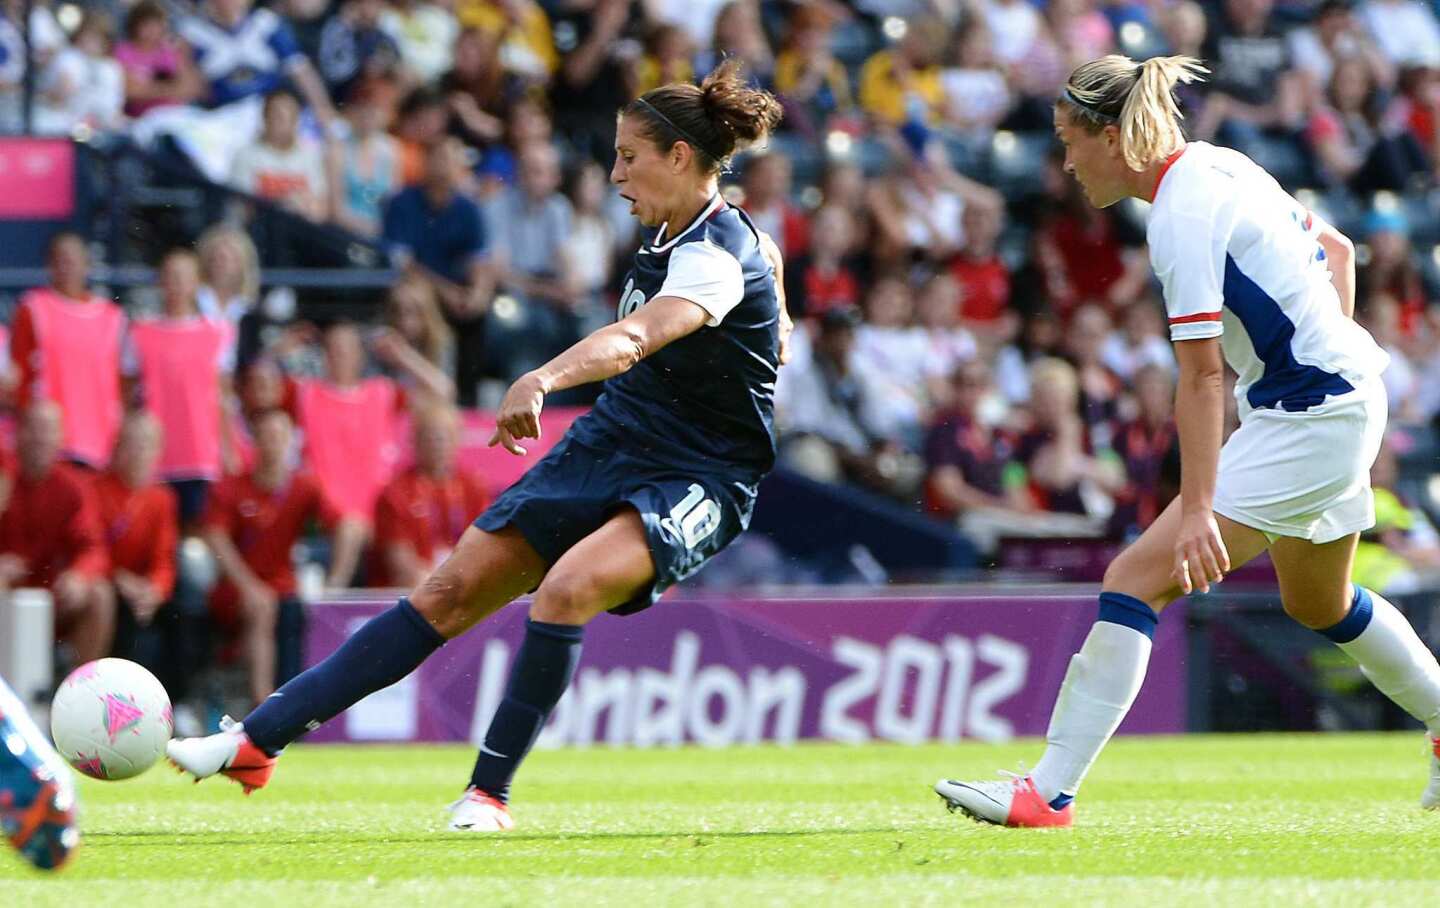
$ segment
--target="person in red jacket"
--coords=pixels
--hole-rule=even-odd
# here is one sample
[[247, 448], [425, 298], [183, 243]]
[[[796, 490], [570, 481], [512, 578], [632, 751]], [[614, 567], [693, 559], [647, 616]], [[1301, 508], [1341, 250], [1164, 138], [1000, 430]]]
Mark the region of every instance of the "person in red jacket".
[[0, 518], [0, 589], [46, 588], [54, 597], [56, 636], [71, 646], [81, 664], [107, 655], [114, 631], [113, 606], [103, 587], [108, 561], [91, 480], [81, 469], [58, 462], [64, 436], [63, 416], [57, 403], [39, 400], [23, 413], [17, 436], [17, 469], [9, 499]]
[[335, 527], [329, 586], [341, 586], [353, 574], [367, 530], [361, 521], [340, 515], [326, 504], [319, 485], [311, 475], [295, 473], [290, 461], [294, 429], [288, 414], [278, 409], [257, 414], [252, 420], [258, 460], [251, 473], [225, 478], [212, 489], [203, 533], [219, 564], [223, 578], [210, 596], [210, 614], [219, 625], [237, 629], [250, 676], [250, 692], [256, 704], [264, 700], [276, 686], [300, 671], [304, 613], [297, 597], [297, 581], [290, 552], [311, 521]]
[[448, 553], [473, 515], [484, 510], [489, 498], [477, 476], [456, 466], [461, 420], [453, 408], [437, 404], [416, 414], [414, 428], [415, 465], [394, 478], [382, 491], [376, 506], [370, 585], [413, 589]]
[[175, 491], [167, 485], [156, 481], [157, 466], [163, 450], [163, 431], [157, 419], [143, 410], [126, 415], [108, 471], [95, 479], [95, 490], [110, 561], [108, 592], [114, 602], [116, 633], [113, 655], [135, 661], [151, 670], [166, 688], [173, 703], [182, 704], [188, 695], [188, 682], [198, 669], [204, 629], [191, 615], [182, 615], [174, 596], [176, 581], [176, 556], [179, 532]]

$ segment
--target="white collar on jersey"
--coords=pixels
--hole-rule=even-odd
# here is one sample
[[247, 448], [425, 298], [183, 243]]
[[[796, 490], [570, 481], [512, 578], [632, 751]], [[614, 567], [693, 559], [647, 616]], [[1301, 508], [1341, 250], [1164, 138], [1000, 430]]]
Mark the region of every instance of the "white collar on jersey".
[[[721, 196], [716, 194], [707, 205], [685, 229], [663, 244], [641, 249], [648, 253], [662, 253], [667, 251], [703, 222], [724, 203]], [[668, 220], [661, 225], [655, 237], [663, 236], [668, 226]]]

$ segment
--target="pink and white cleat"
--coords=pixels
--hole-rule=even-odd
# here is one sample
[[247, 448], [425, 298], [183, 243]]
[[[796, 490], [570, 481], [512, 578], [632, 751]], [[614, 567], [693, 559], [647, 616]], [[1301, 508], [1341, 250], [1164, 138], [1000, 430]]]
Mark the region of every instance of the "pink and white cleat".
[[451, 817], [447, 828], [452, 831], [477, 832], [501, 832], [513, 829], [514, 822], [505, 803], [474, 786], [469, 786], [461, 798], [449, 806]]
[[1427, 788], [1422, 796], [1421, 805], [1425, 810], [1440, 810], [1440, 738], [1430, 737], [1428, 741], [1430, 752], [1430, 780]]
[[246, 796], [265, 786], [273, 773], [278, 758], [266, 753], [253, 743], [244, 732], [243, 724], [235, 722], [228, 715], [221, 720], [219, 733], [197, 738], [175, 738], [167, 743], [167, 756], [170, 762], [180, 770], [194, 776], [196, 783], [218, 773], [240, 784]]
[[1074, 806], [1073, 802], [1058, 810], [1051, 808], [1038, 791], [1031, 777], [1007, 773], [1010, 778], [991, 781], [965, 782], [942, 779], [933, 787], [952, 812], [958, 810], [975, 820], [1000, 826], [1029, 828], [1048, 827], [1071, 827], [1074, 819]]

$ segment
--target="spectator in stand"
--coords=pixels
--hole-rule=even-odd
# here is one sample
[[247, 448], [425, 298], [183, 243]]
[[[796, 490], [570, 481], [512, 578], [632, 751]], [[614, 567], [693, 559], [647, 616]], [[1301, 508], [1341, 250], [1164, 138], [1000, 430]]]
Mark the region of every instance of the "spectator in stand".
[[57, 402], [64, 427], [62, 457], [96, 469], [107, 463], [121, 419], [120, 352], [127, 321], [120, 307], [88, 290], [89, 258], [84, 239], [74, 232], [61, 232], [51, 239], [46, 257], [52, 283], [48, 287], [33, 289], [23, 294], [12, 327], [10, 354], [19, 375], [16, 401], [22, 410], [43, 399]]
[[429, 86], [420, 86], [407, 93], [400, 102], [392, 132], [400, 148], [401, 158], [401, 183], [408, 187], [424, 180], [426, 159], [429, 151], [447, 135], [451, 117], [446, 98], [440, 90]]
[[1397, 488], [1400, 475], [1398, 457], [1404, 434], [1391, 434], [1383, 443], [1371, 471], [1371, 481], [1375, 498], [1375, 525], [1361, 534], [1356, 550], [1352, 575], [1353, 582], [1390, 595], [1412, 593], [1430, 587], [1440, 575], [1440, 533], [1423, 508], [1408, 500]]
[[329, 216], [329, 179], [323, 149], [299, 133], [301, 106], [299, 97], [287, 89], [277, 89], [266, 96], [263, 111], [263, 126], [256, 143], [243, 147], [236, 156], [231, 183], [236, 189], [282, 206], [314, 222], [324, 222]]
[[984, 137], [1006, 118], [1013, 106], [1012, 90], [994, 54], [989, 28], [983, 18], [972, 17], [958, 30], [952, 65], [946, 67], [941, 78], [944, 89], [946, 122], [963, 133], [975, 133]]
[[786, 115], [781, 127], [816, 139], [833, 119], [850, 117], [855, 107], [847, 69], [832, 53], [830, 46], [835, 20], [829, 9], [817, 4], [798, 4], [791, 12], [785, 45], [776, 58], [774, 72], [774, 86], [785, 107]]
[[719, 15], [727, 4], [727, 0], [642, 0], [636, 5], [647, 21], [677, 26], [686, 30], [692, 46], [698, 49], [711, 47], [714, 41]]
[[95, 480], [95, 491], [109, 559], [108, 583], [102, 587], [115, 612], [116, 632], [112, 655], [137, 662], [156, 674], [177, 706], [188, 699], [190, 682], [202, 665], [204, 642], [203, 614], [184, 613], [172, 597], [175, 587], [178, 532], [174, 491], [155, 480], [155, 470], [162, 446], [162, 428], [146, 411], [133, 411], [123, 423], [109, 469]]
[[951, 378], [952, 388], [946, 397], [950, 402], [928, 431], [924, 447], [926, 467], [925, 504], [928, 511], [947, 520], [962, 518], [969, 512], [984, 510], [1003, 517], [1007, 511], [1017, 515], [1034, 509], [1022, 482], [1017, 482], [1011, 442], [1005, 433], [999, 432], [984, 419], [982, 411], [988, 396], [994, 392], [988, 368], [980, 360], [971, 360], [960, 366]]
[[1064, 187], [1060, 204], [1041, 215], [1042, 221], [1033, 238], [1035, 264], [1041, 272], [1045, 296], [1065, 323], [1077, 307], [1087, 302], [1101, 304], [1108, 312], [1115, 312], [1138, 297], [1150, 279], [1148, 257], [1143, 230], [1114, 209], [1096, 209], [1086, 201], [1078, 184], [1070, 179]]
[[916, 304], [917, 321], [927, 338], [928, 347], [923, 367], [927, 398], [933, 408], [946, 405], [952, 388], [952, 379], [961, 365], [976, 358], [979, 352], [974, 336], [960, 323], [961, 290], [957, 282], [947, 273], [942, 271], [928, 278], [919, 291]]
[[326, 21], [320, 33], [317, 61], [320, 72], [333, 98], [343, 105], [351, 101], [353, 90], [371, 80], [394, 76], [400, 67], [400, 51], [396, 40], [380, 26], [385, 6], [383, 0], [345, 0], [338, 12]]
[[177, 40], [171, 30], [165, 8], [156, 0], [141, 0], [128, 12], [124, 26], [125, 40], [115, 48], [115, 57], [123, 69], [125, 81], [125, 113], [134, 118], [159, 107], [191, 104], [201, 97], [204, 85], [187, 46]]
[[1310, 24], [1292, 29], [1287, 35], [1291, 57], [1306, 84], [1307, 106], [1322, 102], [1333, 79], [1336, 65], [1342, 62], [1358, 62], [1363, 64], [1372, 82], [1387, 89], [1395, 83], [1395, 68], [1374, 43], [1356, 18], [1350, 0], [1325, 0], [1318, 7]]
[[431, 406], [417, 413], [414, 425], [415, 464], [392, 480], [379, 496], [375, 516], [376, 534], [372, 550], [371, 586], [414, 588], [449, 552], [471, 522], [488, 504], [488, 497], [479, 479], [456, 464], [461, 426], [458, 412], [447, 406]]
[[1394, 297], [1382, 290], [1368, 296], [1356, 309], [1355, 316], [1391, 359], [1381, 377], [1386, 390], [1391, 418], [1397, 423], [1418, 424], [1421, 420], [1417, 407], [1419, 402], [1417, 392], [1418, 373], [1402, 345], [1401, 320], [1401, 306]]
[[939, 39], [945, 32], [937, 23], [918, 19], [909, 23], [904, 36], [889, 49], [878, 51], [865, 61], [859, 76], [859, 99], [862, 110], [881, 124], [897, 127], [909, 121], [936, 122], [943, 116], [945, 99], [938, 62]]
[[882, 277], [871, 286], [865, 302], [865, 323], [856, 330], [852, 364], [857, 373], [865, 375], [874, 392], [868, 396], [863, 416], [868, 427], [877, 435], [895, 440], [908, 449], [919, 450], [921, 425], [928, 418], [928, 397], [926, 385], [927, 358], [930, 352], [930, 340], [925, 329], [914, 324], [914, 303], [909, 286], [899, 277]]
[[959, 286], [961, 301], [960, 317], [967, 328], [991, 344], [1003, 343], [1013, 338], [1019, 327], [1018, 319], [1010, 308], [1010, 272], [997, 252], [997, 244], [1004, 227], [1004, 204], [977, 202], [965, 206], [962, 215], [963, 243], [948, 265], [949, 274]]
[[28, 26], [22, 36], [20, 23], [26, 20], [27, 4], [22, 0], [3, 0], [0, 4], [0, 132], [11, 134], [23, 132], [23, 87], [27, 56], [35, 71], [41, 72], [68, 43], [67, 35], [48, 3], [43, 0], [29, 4]]
[[1002, 348], [996, 356], [995, 375], [997, 385], [1008, 402], [1018, 404], [1028, 402], [1031, 393], [1030, 376], [1032, 364], [1043, 358], [1060, 357], [1063, 345], [1063, 327], [1057, 315], [1048, 307], [1035, 309], [1025, 314], [1019, 334], [1015, 342]]
[[393, 39], [399, 47], [401, 64], [407, 69], [414, 83], [433, 84], [451, 67], [455, 42], [459, 32], [459, 25], [449, 8], [419, 0], [391, 0], [388, 8], [381, 15], [381, 26]]
[[504, 347], [507, 361], [489, 364], [491, 369], [509, 382], [548, 361], [580, 339], [581, 309], [586, 299], [579, 293], [569, 243], [573, 212], [569, 200], [559, 191], [561, 180], [559, 155], [549, 143], [532, 143], [518, 150], [519, 168], [517, 185], [501, 191], [487, 206], [489, 235], [493, 240], [490, 256], [499, 284], [519, 298], [522, 309], [514, 323], [505, 325], [508, 337], [496, 347]]
[[721, 7], [714, 21], [713, 40], [706, 50], [706, 44], [696, 43], [702, 50], [697, 56], [695, 69], [701, 73], [710, 72], [724, 60], [733, 57], [743, 62], [745, 75], [755, 84], [770, 84], [774, 69], [774, 55], [761, 23], [758, 0], [731, 0]]
[[1125, 307], [1120, 319], [1121, 330], [1111, 333], [1104, 346], [1102, 357], [1105, 366], [1124, 382], [1129, 383], [1140, 369], [1149, 366], [1158, 366], [1173, 375], [1178, 370], [1172, 347], [1165, 330], [1163, 303], [1148, 295]]
[[807, 254], [789, 259], [785, 264], [786, 298], [788, 310], [794, 318], [815, 319], [834, 309], [857, 307], [860, 302], [860, 279], [854, 267], [853, 256], [855, 227], [853, 214], [839, 204], [827, 204], [814, 213], [812, 220], [812, 237]]
[[1139, 368], [1134, 375], [1132, 386], [1137, 413], [1134, 418], [1121, 424], [1114, 435], [1114, 451], [1123, 465], [1129, 485], [1117, 495], [1117, 507], [1111, 519], [1112, 536], [1126, 538], [1149, 526], [1169, 502], [1163, 475], [1166, 459], [1178, 442], [1177, 431], [1173, 418], [1174, 372], [1158, 365], [1148, 364]]
[[1411, 240], [1409, 221], [1397, 207], [1377, 207], [1366, 216], [1361, 232], [1369, 255], [1365, 264], [1357, 273], [1357, 299], [1368, 299], [1381, 290], [1394, 298], [1400, 305], [1400, 331], [1403, 337], [1413, 337], [1421, 326], [1427, 302], [1427, 291]]
[[[266, 8], [254, 9], [252, 0], [206, 0], [202, 8], [203, 15], [186, 18], [180, 22], [179, 34], [189, 45], [202, 75], [209, 84], [205, 99], [208, 106], [216, 109], [242, 100], [258, 106], [259, 101], [286, 84], [293, 84], [324, 128], [328, 128], [334, 117], [334, 110], [322, 79], [300, 49], [289, 26], [281, 16]], [[258, 120], [256, 108], [248, 117], [251, 124]]]
[[1425, 151], [1433, 172], [1440, 177], [1440, 68], [1413, 66], [1401, 70], [1397, 87], [1396, 116], [1403, 122]]
[[1254, 156], [1262, 154], [1258, 146], [1263, 135], [1277, 142], [1294, 144], [1303, 123], [1306, 84], [1294, 67], [1286, 40], [1272, 21], [1273, 0], [1224, 0], [1222, 12], [1208, 34], [1208, 47], [1205, 56], [1214, 73], [1203, 114], [1196, 122], [1195, 133], [1201, 139], [1215, 139]]
[[[257, 416], [273, 409], [283, 410], [288, 414], [295, 409], [293, 384], [286, 381], [285, 373], [271, 356], [261, 356], [252, 360], [237, 370], [237, 392], [238, 408], [229, 414], [230, 432], [235, 448], [235, 463], [226, 467], [225, 477], [247, 475], [254, 470], [258, 458], [253, 430]], [[294, 451], [291, 462], [292, 468], [297, 468], [300, 462], [299, 451]]]
[[1021, 64], [1032, 53], [1035, 43], [1045, 30], [1045, 23], [1036, 6], [1023, 0], [982, 0], [977, 6], [979, 12], [988, 28], [995, 58], [1010, 74], [1012, 84], [1023, 84], [1023, 75], [1020, 71]]
[[694, 80], [693, 52], [688, 33], [680, 26], [662, 23], [651, 28], [645, 39], [645, 54], [636, 62], [635, 91], [638, 96], [670, 82]]
[[462, 28], [474, 28], [498, 37], [498, 55], [508, 76], [518, 83], [519, 90], [547, 83], [559, 64], [549, 19], [544, 8], [534, 0], [457, 0], [456, 15]]
[[24, 588], [48, 588], [54, 599], [55, 636], [72, 647], [77, 665], [108, 655], [114, 631], [114, 614], [111, 600], [102, 590], [107, 561], [102, 528], [89, 474], [59, 462], [63, 438], [62, 415], [57, 403], [42, 400], [31, 404], [21, 417], [16, 440], [17, 470], [0, 522], [0, 591]]
[[0, 15], [0, 134], [14, 134], [23, 131], [25, 125], [22, 105], [24, 82], [27, 66], [27, 51], [25, 39], [19, 28], [4, 15]]
[[[588, 158], [608, 161], [613, 153], [616, 111], [634, 96], [634, 62], [642, 51], [638, 41], [634, 40], [639, 16], [632, 16], [632, 0], [572, 0], [553, 12], [552, 29], [561, 66], [550, 87], [549, 100], [555, 119], [564, 124], [571, 146]], [[707, 21], [695, 4], [685, 0], [681, 17], [657, 16], [653, 18], [687, 27], [703, 26], [707, 31], [698, 47], [709, 43], [708, 31], [713, 19]]]
[[445, 400], [454, 400], [454, 385], [448, 377], [454, 373], [454, 343], [453, 336], [442, 315], [432, 285], [420, 276], [403, 275], [388, 293], [384, 316], [385, 331], [380, 332], [371, 343], [379, 359], [382, 372], [385, 376], [400, 383], [408, 395], [425, 394], [424, 390], [414, 376], [421, 368], [414, 366], [408, 369], [391, 364], [392, 357], [407, 359], [413, 353], [422, 357], [435, 372], [431, 378]]
[[210, 597], [211, 618], [223, 629], [238, 637], [249, 674], [249, 695], [257, 704], [301, 669], [304, 614], [300, 604], [291, 552], [307, 526], [313, 522], [334, 526], [329, 581], [331, 588], [345, 586], [354, 572], [365, 533], [363, 522], [343, 518], [328, 508], [317, 481], [293, 470], [291, 455], [294, 428], [283, 410], [269, 410], [254, 416], [257, 462], [252, 472], [225, 479], [214, 488], [205, 522], [205, 537], [219, 565], [222, 578]]
[[221, 223], [205, 231], [200, 237], [196, 245], [201, 271], [201, 285], [196, 298], [200, 313], [207, 318], [239, 326], [243, 317], [259, 302], [260, 274], [258, 254], [249, 235], [237, 227]]
[[1047, 358], [1036, 361], [1031, 368], [1030, 424], [1016, 441], [1016, 457], [1025, 466], [1033, 500], [1043, 511], [1083, 515], [1102, 521], [1110, 515], [1113, 502], [1112, 496], [1122, 491], [1125, 484], [1123, 470], [1108, 449], [1105, 457], [1093, 447], [1080, 412], [1080, 385], [1074, 368], [1063, 360]]
[[[328, 507], [335, 513], [369, 523], [377, 495], [392, 476], [398, 454], [395, 444], [407, 398], [397, 383], [383, 377], [365, 377], [366, 353], [358, 327], [342, 322], [331, 325], [324, 334], [326, 376], [322, 379], [302, 379], [294, 384], [296, 423], [303, 433], [306, 466], [318, 479]], [[394, 357], [391, 362], [401, 368], [410, 366], [424, 386], [424, 379], [431, 379], [434, 386], [424, 387], [425, 392], [441, 397], [446, 389], [443, 375], [405, 344], [411, 358]], [[392, 346], [399, 339], [388, 334]]]
[[1103, 309], [1093, 304], [1086, 304], [1077, 309], [1072, 318], [1065, 337], [1065, 351], [1067, 359], [1075, 369], [1079, 387], [1079, 413], [1084, 421], [1088, 437], [1095, 447], [1109, 447], [1114, 425], [1120, 414], [1122, 384], [1105, 364], [1104, 353], [1112, 333], [1112, 321]]
[[449, 138], [433, 146], [427, 155], [425, 183], [401, 191], [386, 206], [382, 233], [396, 263], [425, 277], [434, 287], [457, 340], [455, 384], [461, 406], [475, 406], [476, 388], [484, 367], [484, 320], [494, 292], [494, 273], [486, 255], [486, 236], [480, 207], [458, 191], [469, 174], [463, 145]]
[[107, 15], [93, 11], [85, 14], [71, 39], [70, 45], [61, 49], [37, 78], [33, 126], [37, 134], [68, 136], [82, 128], [104, 133], [118, 130], [124, 123], [125, 78], [120, 65], [111, 55], [114, 43], [114, 26]]
[[862, 320], [857, 309], [832, 309], [820, 317], [813, 342], [800, 329], [791, 362], [778, 375], [776, 390], [776, 423], [780, 436], [780, 463], [809, 477], [826, 483], [847, 480], [890, 493], [909, 493], [918, 482], [919, 470], [898, 444], [866, 424], [866, 415], [875, 409], [874, 400], [880, 393], [869, 376], [852, 368], [856, 331]]
[[1419, 65], [1440, 69], [1440, 26], [1434, 8], [1416, 0], [1366, 0], [1360, 6], [1359, 17], [1388, 59], [1398, 66]]
[[1331, 185], [1345, 185], [1362, 198], [1380, 190], [1405, 191], [1411, 187], [1413, 179], [1430, 174], [1431, 165], [1424, 148], [1395, 113], [1377, 84], [1373, 82], [1369, 66], [1362, 59], [1347, 59], [1336, 63], [1325, 99], [1313, 110], [1308, 127], [1309, 142], [1316, 154], [1321, 173]]
[[350, 129], [344, 139], [331, 145], [336, 159], [330, 169], [337, 182], [330, 195], [334, 205], [333, 218], [338, 225], [367, 238], [376, 238], [380, 234], [384, 200], [400, 189], [402, 172], [401, 152], [397, 143], [384, 129], [390, 113], [382, 100], [383, 89], [375, 81], [359, 84], [343, 111]]
[[616, 232], [605, 213], [606, 198], [611, 192], [605, 168], [592, 161], [583, 163], [573, 174], [568, 195], [573, 211], [569, 240], [569, 258], [577, 293], [584, 301], [584, 312], [590, 314], [593, 321], [582, 330], [582, 334], [588, 334], [608, 321], [610, 316], [605, 295], [615, 270]]
[[792, 181], [792, 170], [789, 157], [773, 152], [765, 152], [750, 157], [746, 163], [742, 183], [744, 194], [743, 208], [760, 230], [770, 235], [785, 256], [803, 256], [808, 248], [810, 223], [805, 213], [791, 201]]
[[867, 205], [877, 227], [869, 250], [878, 263], [893, 268], [900, 268], [919, 258], [940, 262], [950, 257], [963, 241], [962, 216], [968, 197], [990, 199], [996, 194], [962, 176], [950, 167], [939, 144], [918, 138], [907, 142], [905, 151], [882, 179], [872, 183], [867, 192]]
[[223, 463], [236, 463], [226, 405], [233, 392], [230, 378], [234, 368], [234, 328], [228, 323], [204, 318], [198, 309], [199, 259], [186, 249], [174, 249], [161, 262], [162, 317], [132, 323], [124, 371], [129, 378], [138, 382], [138, 399], [164, 433], [158, 460], [158, 475], [173, 488], [179, 504], [178, 521], [187, 535], [198, 533], [210, 485], [221, 477]]
[[451, 117], [451, 131], [470, 144], [485, 145], [501, 140], [510, 103], [519, 88], [507, 74], [500, 56], [499, 35], [492, 31], [471, 27], [463, 30], [455, 42], [453, 67], [440, 79], [439, 86], [447, 101]]

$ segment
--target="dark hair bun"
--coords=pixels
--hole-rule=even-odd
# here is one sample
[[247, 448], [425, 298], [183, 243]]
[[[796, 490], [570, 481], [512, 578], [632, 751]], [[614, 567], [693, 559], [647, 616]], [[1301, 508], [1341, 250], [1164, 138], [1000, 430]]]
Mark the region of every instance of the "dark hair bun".
[[741, 62], [732, 56], [721, 62], [701, 83], [701, 103], [705, 114], [720, 134], [729, 139], [729, 154], [764, 140], [780, 121], [783, 113], [780, 102], [769, 92], [751, 87], [741, 75]]

